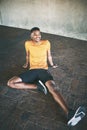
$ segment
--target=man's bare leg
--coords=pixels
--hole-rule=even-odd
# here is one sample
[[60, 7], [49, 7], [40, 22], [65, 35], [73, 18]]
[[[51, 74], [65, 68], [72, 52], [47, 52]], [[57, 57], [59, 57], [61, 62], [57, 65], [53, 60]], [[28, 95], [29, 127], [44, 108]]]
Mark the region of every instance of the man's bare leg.
[[52, 95], [55, 101], [59, 104], [66, 114], [68, 114], [69, 110], [63, 98], [56, 88], [55, 85], [54, 81], [50, 80], [46, 82], [46, 85], [49, 91]]
[[[52, 95], [55, 101], [59, 104], [66, 114], [68, 114], [68, 108], [63, 98], [59, 92], [58, 93], [58, 89], [57, 91], [55, 85], [54, 81], [50, 80], [46, 82], [46, 85], [49, 91]], [[29, 84], [23, 83], [21, 78], [20, 77], [16, 77], [16, 76], [12, 78], [8, 81], [7, 85], [12, 88], [21, 89], [37, 89], [37, 86], [34, 84]]]
[[37, 89], [37, 86], [34, 84], [29, 84], [23, 83], [21, 78], [19, 77], [15, 77], [17, 76], [14, 77], [9, 80], [8, 81], [7, 85], [12, 88], [21, 89]]

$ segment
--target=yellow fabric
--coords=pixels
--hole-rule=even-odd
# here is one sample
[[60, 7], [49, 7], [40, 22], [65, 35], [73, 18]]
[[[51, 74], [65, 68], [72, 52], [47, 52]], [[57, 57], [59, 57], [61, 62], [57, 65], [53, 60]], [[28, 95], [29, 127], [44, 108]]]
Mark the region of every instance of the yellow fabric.
[[30, 65], [30, 69], [35, 69], [39, 68], [48, 69], [47, 60], [47, 51], [50, 50], [50, 42], [47, 40], [42, 40], [38, 43], [34, 43], [33, 41], [26, 41], [25, 44], [25, 48], [27, 53], [28, 51], [30, 55], [29, 60]]

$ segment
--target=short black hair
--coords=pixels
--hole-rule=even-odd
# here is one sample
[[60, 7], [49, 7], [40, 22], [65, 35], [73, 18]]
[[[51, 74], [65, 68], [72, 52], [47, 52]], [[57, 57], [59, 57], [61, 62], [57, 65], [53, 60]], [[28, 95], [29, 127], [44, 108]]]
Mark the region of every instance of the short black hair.
[[33, 27], [30, 31], [30, 35], [33, 31], [39, 31], [41, 30], [37, 27]]

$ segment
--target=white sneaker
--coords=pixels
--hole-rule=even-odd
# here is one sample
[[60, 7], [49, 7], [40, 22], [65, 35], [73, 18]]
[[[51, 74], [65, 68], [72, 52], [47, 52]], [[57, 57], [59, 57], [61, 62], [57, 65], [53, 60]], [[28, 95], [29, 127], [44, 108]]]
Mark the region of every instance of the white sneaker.
[[47, 89], [45, 85], [43, 84], [41, 80], [39, 80], [37, 84], [38, 88], [38, 90], [42, 91], [42, 93], [43, 91], [46, 96], [47, 92]]
[[74, 125], [78, 124], [79, 121], [83, 119], [82, 118], [86, 115], [86, 109], [84, 107], [80, 106], [76, 111], [73, 117], [68, 121], [67, 125], [70, 126], [76, 126]]

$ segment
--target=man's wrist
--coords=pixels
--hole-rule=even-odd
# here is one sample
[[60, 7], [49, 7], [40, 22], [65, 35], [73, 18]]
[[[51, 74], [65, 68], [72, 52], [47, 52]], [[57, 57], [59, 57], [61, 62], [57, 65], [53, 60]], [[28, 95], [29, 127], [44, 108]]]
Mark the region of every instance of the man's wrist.
[[53, 65], [55, 64], [51, 65], [51, 67], [55, 66]]
[[26, 65], [28, 65], [28, 62], [26, 62]]

